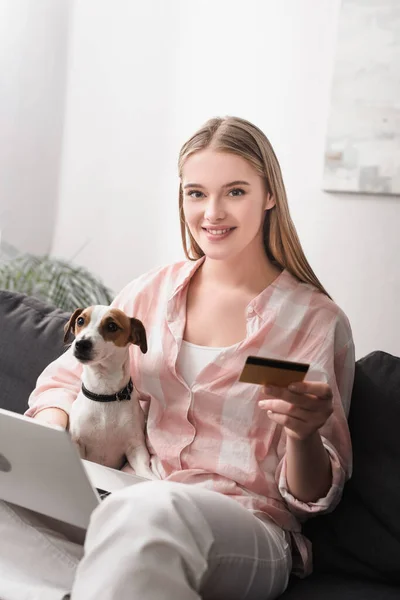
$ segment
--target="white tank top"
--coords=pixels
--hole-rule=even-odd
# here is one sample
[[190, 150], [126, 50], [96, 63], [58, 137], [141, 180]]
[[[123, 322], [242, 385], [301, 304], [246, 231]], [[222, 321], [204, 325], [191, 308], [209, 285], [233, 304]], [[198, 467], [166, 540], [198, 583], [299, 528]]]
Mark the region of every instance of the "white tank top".
[[196, 345], [183, 340], [177, 360], [177, 365], [178, 369], [188, 386], [191, 387], [199, 374], [206, 366], [212, 362], [220, 352], [226, 350], [226, 348], [220, 348]]

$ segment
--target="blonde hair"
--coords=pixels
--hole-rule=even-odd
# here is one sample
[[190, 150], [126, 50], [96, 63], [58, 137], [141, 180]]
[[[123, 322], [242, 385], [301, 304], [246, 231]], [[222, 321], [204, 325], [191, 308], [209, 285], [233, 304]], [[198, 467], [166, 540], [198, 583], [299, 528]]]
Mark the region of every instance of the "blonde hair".
[[[263, 239], [266, 255], [273, 264], [288, 271], [300, 281], [312, 285], [320, 291], [330, 297], [314, 273], [305, 256], [289, 211], [285, 187], [277, 158], [269, 141], [263, 132], [254, 125], [243, 119], [235, 117], [217, 118], [216, 117], [206, 122], [181, 148], [178, 165], [180, 179], [182, 179], [182, 170], [185, 162], [191, 154], [210, 147], [217, 151], [232, 153], [246, 159], [265, 180], [267, 192], [275, 199], [275, 207], [265, 211], [263, 230]], [[185, 222], [183, 207], [183, 189], [180, 183], [179, 194], [179, 208], [183, 246], [186, 257], [191, 260], [198, 260], [204, 253], [191, 234]]]

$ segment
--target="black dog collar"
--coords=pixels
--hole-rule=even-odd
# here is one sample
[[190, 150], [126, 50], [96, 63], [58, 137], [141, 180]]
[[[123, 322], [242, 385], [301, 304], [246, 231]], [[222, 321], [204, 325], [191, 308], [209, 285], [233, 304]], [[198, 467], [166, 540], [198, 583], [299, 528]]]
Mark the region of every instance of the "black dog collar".
[[87, 389], [82, 382], [82, 391], [85, 396], [90, 399], [95, 401], [102, 402], [109, 402], [126, 400], [130, 400], [133, 389], [133, 383], [131, 377], [129, 381], [125, 387], [115, 394], [107, 395], [96, 394], [87, 390]]

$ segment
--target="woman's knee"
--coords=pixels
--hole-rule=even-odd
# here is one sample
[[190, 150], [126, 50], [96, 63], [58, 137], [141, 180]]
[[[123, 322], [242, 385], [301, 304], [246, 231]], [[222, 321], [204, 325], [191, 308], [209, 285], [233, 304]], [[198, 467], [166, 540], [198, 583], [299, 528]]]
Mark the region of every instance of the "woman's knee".
[[178, 484], [162, 481], [150, 481], [130, 486], [109, 495], [96, 510], [99, 512], [107, 512], [115, 514], [122, 511], [127, 517], [134, 518], [139, 514], [143, 515], [160, 514], [169, 511], [174, 505], [180, 501], [182, 484]]
[[172, 535], [187, 539], [190, 537], [198, 541], [201, 546], [208, 549], [212, 542], [212, 533], [205, 517], [196, 504], [195, 497], [196, 493], [191, 487], [180, 483], [161, 481], [150, 481], [130, 486], [108, 496], [93, 513], [90, 528], [96, 528], [99, 524], [103, 527], [106, 522], [111, 524], [115, 534], [120, 527], [126, 535], [127, 529], [131, 529], [133, 535], [139, 531], [145, 531], [148, 536], [152, 533], [159, 536], [162, 531], [164, 536]]
[[85, 545], [86, 552], [113, 547], [115, 552], [119, 552], [119, 548], [129, 548], [137, 561], [139, 556], [158, 557], [166, 555], [178, 557], [185, 564], [195, 581], [206, 571], [209, 553], [214, 541], [212, 532], [207, 522], [193, 500], [191, 492], [186, 485], [167, 482], [145, 482], [110, 495], [94, 512], [88, 530]]

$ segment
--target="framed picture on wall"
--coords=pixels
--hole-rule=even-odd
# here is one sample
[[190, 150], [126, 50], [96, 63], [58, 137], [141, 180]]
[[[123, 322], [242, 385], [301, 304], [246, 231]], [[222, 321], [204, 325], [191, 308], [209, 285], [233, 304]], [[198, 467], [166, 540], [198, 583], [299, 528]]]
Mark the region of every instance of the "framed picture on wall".
[[342, 0], [339, 20], [337, 45], [324, 159], [323, 189], [327, 191], [400, 195], [400, 0]]

